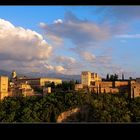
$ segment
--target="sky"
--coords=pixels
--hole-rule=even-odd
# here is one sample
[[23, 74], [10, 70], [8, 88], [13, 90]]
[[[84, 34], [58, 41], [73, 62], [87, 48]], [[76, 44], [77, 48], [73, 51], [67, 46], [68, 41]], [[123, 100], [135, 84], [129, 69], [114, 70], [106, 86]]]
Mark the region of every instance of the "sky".
[[105, 77], [107, 73], [113, 74], [116, 73], [121, 77], [122, 73], [127, 77], [140, 77], [140, 13], [140, 6], [0, 6], [0, 69], [10, 71], [15, 70], [21, 73], [35, 72], [46, 73], [57, 73], [69, 75], [76, 75], [81, 73], [81, 71], [89, 71], [98, 73], [101, 77]]

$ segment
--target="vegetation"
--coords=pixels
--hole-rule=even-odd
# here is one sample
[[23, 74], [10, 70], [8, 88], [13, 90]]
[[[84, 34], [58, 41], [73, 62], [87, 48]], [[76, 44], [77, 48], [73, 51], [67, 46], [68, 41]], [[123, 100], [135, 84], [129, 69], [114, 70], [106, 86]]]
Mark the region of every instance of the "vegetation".
[[46, 87], [50, 87], [54, 90], [53, 91], [59, 92], [60, 91], [73, 91], [75, 86], [76, 83], [77, 85], [78, 81], [70, 80], [72, 81], [63, 81], [62, 84], [55, 85], [54, 82], [50, 83], [48, 83], [47, 82]]
[[[108, 75], [110, 74], [107, 74], [106, 79], [108, 81], [117, 81], [118, 79], [118, 75], [116, 74], [112, 75], [114, 74]], [[124, 78], [124, 76], [122, 77]], [[123, 79], [123, 80], [124, 80], [125, 79]]]
[[84, 121], [95, 122], [140, 122], [140, 97], [134, 98], [136, 99], [131, 100], [126, 96], [121, 95], [101, 94], [95, 95], [97, 94], [93, 94], [81, 92], [76, 92], [72, 91], [74, 92], [57, 92], [49, 94], [48, 94], [44, 97], [38, 97], [34, 96], [30, 97], [8, 97], [1, 101], [0, 104], [0, 122], [56, 122], [56, 121], [58, 117], [62, 112], [67, 111], [73, 108], [80, 107], [84, 106], [85, 105], [89, 107], [86, 111], [85, 115], [80, 114], [80, 113], [76, 116], [76, 120], [80, 122]]

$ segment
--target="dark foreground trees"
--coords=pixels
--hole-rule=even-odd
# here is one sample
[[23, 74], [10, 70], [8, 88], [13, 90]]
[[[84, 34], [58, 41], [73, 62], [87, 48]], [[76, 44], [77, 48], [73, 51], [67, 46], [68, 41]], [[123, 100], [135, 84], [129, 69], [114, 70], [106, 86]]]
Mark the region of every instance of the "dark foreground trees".
[[[59, 115], [63, 112], [77, 107], [81, 107], [86, 106], [86, 108], [83, 115], [80, 111], [79, 113], [76, 117], [76, 121], [81, 122], [140, 122], [140, 98], [138, 97], [133, 100], [131, 100], [126, 97], [120, 96], [122, 95], [100, 94], [98, 95], [94, 94], [75, 92], [64, 92], [58, 92], [60, 93], [55, 93], [49, 94], [44, 97], [8, 97], [4, 99], [4, 100], [0, 102], [0, 122], [56, 122], [57, 119]], [[68, 118], [66, 121], [70, 121]], [[76, 122], [74, 121], [75, 117], [72, 121]]]

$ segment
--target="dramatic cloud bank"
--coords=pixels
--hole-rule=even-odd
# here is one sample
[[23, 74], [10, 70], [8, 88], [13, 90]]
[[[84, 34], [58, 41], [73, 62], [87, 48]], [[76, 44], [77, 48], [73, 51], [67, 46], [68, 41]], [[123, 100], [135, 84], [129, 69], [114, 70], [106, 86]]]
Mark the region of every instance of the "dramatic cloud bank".
[[[0, 43], [1, 41], [0, 50], [0, 57], [1, 69], [11, 70], [15, 69], [20, 71], [23, 72], [44, 72], [42, 73], [53, 72], [58, 73], [69, 74], [68, 71], [68, 64], [72, 64], [76, 61], [75, 59], [71, 57], [55, 56], [53, 53], [53, 47], [50, 45], [44, 40], [42, 35], [36, 32], [29, 29], [25, 29], [21, 27], [17, 27], [8, 21], [4, 20], [5, 19], [0, 19]], [[62, 21], [57, 19], [56, 23], [60, 23]], [[51, 57], [54, 58], [53, 62], [50, 61]]]
[[0, 43], [1, 41], [0, 50], [0, 59], [14, 60], [19, 60], [17, 61], [23, 60], [28, 61], [38, 59], [36, 60], [41, 60], [46, 59], [51, 55], [52, 47], [43, 39], [42, 35], [41, 35], [36, 32], [29, 29], [25, 29], [21, 27], [16, 27], [9, 22], [2, 19], [0, 19]]
[[41, 28], [46, 32], [46, 36], [56, 42], [58, 39], [58, 43], [60, 43], [60, 40], [67, 39], [71, 40], [76, 46], [82, 45], [93, 44], [94, 41], [101, 41], [107, 39], [110, 35], [109, 29], [106, 25], [106, 28], [104, 28], [104, 25], [98, 25], [93, 22], [86, 20], [81, 20], [79, 19], [74, 15], [70, 12], [68, 12], [65, 14], [65, 18], [62, 22], [62, 19], [55, 20], [54, 23], [53, 23], [49, 25], [41, 22], [40, 25]]
[[[30, 29], [24, 29], [26, 28], [16, 26], [9, 22], [3, 19], [0, 19], [0, 64], [1, 62], [0, 69], [12, 70], [15, 69], [20, 71], [31, 72], [51, 73], [72, 74], [80, 74], [84, 70], [89, 70], [95, 72], [97, 72], [102, 75], [105, 76], [104, 74], [109, 73], [131, 73], [122, 65], [124, 64], [118, 61], [122, 58], [117, 56], [130, 55], [125, 53], [125, 51], [119, 54], [118, 47], [121, 51], [121, 47], [127, 43], [129, 39], [136, 38], [140, 39], [140, 34], [136, 32], [132, 33], [130, 32], [131, 28], [128, 28], [128, 23], [122, 18], [125, 17], [127, 22], [128, 20], [135, 21], [135, 19], [140, 19], [134, 8], [126, 7], [115, 7], [107, 7], [97, 8], [96, 12], [100, 9], [99, 13], [101, 16], [100, 20], [96, 20], [98, 13], [94, 21], [94, 18], [88, 19], [80, 18], [71, 12], [66, 12], [64, 18], [53, 19], [55, 20], [51, 23], [40, 22], [39, 26], [41, 29], [39, 33]], [[140, 9], [136, 7], [139, 14]], [[125, 63], [128, 64], [129, 63], [126, 59]], [[130, 13], [130, 20], [128, 17], [129, 13]], [[136, 15], [133, 18], [132, 15]], [[129, 12], [132, 11], [132, 14]]]
[[[106, 20], [102, 20], [104, 21], [99, 23], [84, 19], [80, 19], [77, 17], [71, 12], [66, 12], [65, 15], [64, 19], [56, 19], [52, 24], [42, 23], [41, 21], [40, 26], [45, 36], [53, 42], [55, 42], [54, 46], [59, 46], [58, 52], [59, 51], [64, 51], [62, 52], [70, 51], [71, 54], [76, 54], [78, 59], [73, 58], [67, 58], [63, 56], [59, 56], [55, 55], [54, 60], [55, 58], [56, 62], [64, 68], [63, 72], [68, 73], [73, 73], [75, 72], [80, 73], [80, 70], [93, 70], [102, 72], [107, 73], [107, 72], [120, 73], [125, 72], [125, 71], [122, 66], [118, 64], [114, 64], [112, 56], [112, 52], [110, 53], [103, 52], [103, 50], [107, 50], [113, 47], [109, 47], [103, 42], [111, 41], [115, 35], [115, 38], [124, 38], [128, 37], [132, 38], [133, 36], [125, 36], [125, 34], [128, 30], [127, 29], [128, 27], [126, 23], [122, 22], [112, 24]], [[71, 47], [68, 48], [68, 46], [63, 44], [68, 41], [72, 43]], [[105, 14], [106, 16], [111, 9], [106, 8], [102, 8], [107, 11]], [[114, 12], [113, 14], [118, 14]], [[138, 37], [138, 35], [134, 36]], [[101, 53], [96, 53], [99, 52]]]
[[36, 32], [29, 29], [25, 29], [21, 27], [17, 27], [15, 26], [11, 23], [10, 22], [3, 19], [0, 19], [0, 61], [1, 65], [3, 69], [9, 67], [9, 69], [22, 68], [22, 67], [25, 69], [27, 65], [29, 69], [29, 66], [32, 66], [30, 69], [36, 65], [38, 65], [38, 63], [36, 62], [48, 59], [51, 55], [52, 51], [52, 46], [51, 46], [43, 39], [42, 35], [41, 35]]

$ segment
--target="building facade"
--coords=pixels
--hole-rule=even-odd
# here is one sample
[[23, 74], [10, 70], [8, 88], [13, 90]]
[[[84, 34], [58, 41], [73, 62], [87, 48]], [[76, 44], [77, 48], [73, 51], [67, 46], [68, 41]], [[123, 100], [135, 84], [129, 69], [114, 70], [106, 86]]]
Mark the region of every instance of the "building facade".
[[91, 84], [92, 83], [100, 81], [102, 81], [101, 77], [96, 73], [92, 73], [89, 71], [84, 71], [83, 73], [82, 71], [81, 78], [81, 84], [83, 84], [85, 86], [90, 86]]
[[130, 95], [132, 99], [133, 98], [140, 96], [140, 78], [136, 78], [136, 81], [130, 81], [130, 89], [129, 89], [131, 93]]
[[85, 72], [82, 72], [81, 77], [81, 81], [82, 85], [89, 86], [90, 86], [91, 76], [91, 72], [87, 71], [83, 71]]
[[28, 84], [29, 84], [33, 87], [42, 87], [46, 85], [48, 83], [52, 83], [53, 81], [55, 85], [60, 84], [62, 84], [62, 80], [61, 79], [51, 78], [26, 78], [24, 79], [18, 79], [19, 82], [26, 82], [27, 80]]
[[3, 98], [8, 96], [8, 77], [6, 76], [0, 76], [0, 100], [4, 99]]
[[11, 97], [14, 96], [42, 96], [46, 94], [51, 93], [51, 87], [44, 88], [49, 83], [55, 82], [54, 83], [55, 85], [62, 84], [62, 80], [57, 78], [39, 78], [29, 78], [25, 76], [21, 77], [18, 77], [16, 73], [16, 71], [12, 71], [10, 79], [6, 76], [0, 76], [0, 100], [4, 99], [4, 97], [11, 96]]
[[75, 90], [78, 90], [85, 89], [91, 92], [92, 93], [109, 93], [113, 94], [128, 93], [128, 95], [132, 98], [134, 98], [140, 96], [140, 78], [136, 78], [135, 80], [129, 80], [113, 81], [102, 81], [101, 77], [96, 73], [92, 73], [88, 71], [85, 71], [81, 73], [81, 84], [76, 84], [75, 86]]
[[45, 94], [50, 94], [51, 92], [51, 87], [46, 87], [48, 88], [44, 87], [43, 90], [43, 96], [47, 95]]
[[18, 92], [21, 94], [26, 97], [27, 96], [35, 94], [34, 93], [34, 91], [31, 86], [27, 83], [23, 83], [19, 84], [18, 88]]

